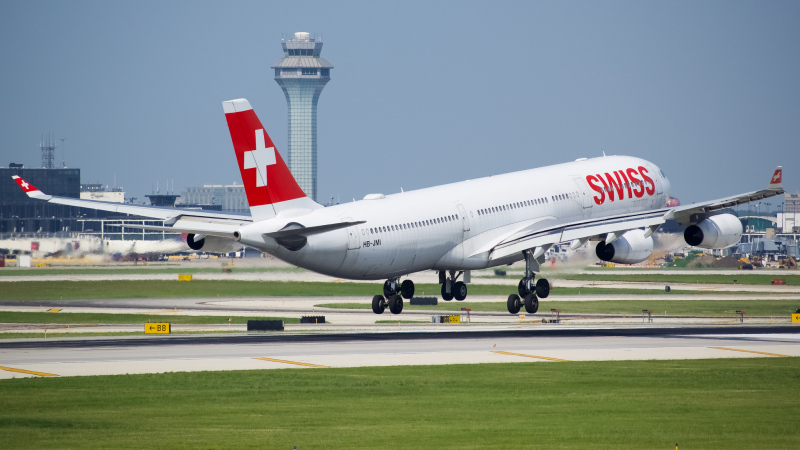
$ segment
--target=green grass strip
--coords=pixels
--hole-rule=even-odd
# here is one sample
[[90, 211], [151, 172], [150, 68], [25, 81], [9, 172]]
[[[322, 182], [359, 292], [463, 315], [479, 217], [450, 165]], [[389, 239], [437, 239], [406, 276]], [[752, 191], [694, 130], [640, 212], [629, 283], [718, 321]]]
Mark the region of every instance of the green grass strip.
[[800, 358], [743, 358], [706, 360], [590, 362], [530, 362], [492, 364], [172, 373], [168, 374], [18, 379], [1, 381], [0, 433], [5, 448], [277, 448], [284, 449], [345, 448], [352, 449], [416, 448], [671, 449], [678, 443], [681, 448], [800, 449], [800, 429], [796, 423], [800, 408]]
[[[105, 280], [101, 281], [31, 281], [7, 282], [0, 284], [0, 300], [21, 301], [47, 300], [145, 298], [239, 297], [350, 296], [371, 299], [373, 295], [382, 294], [382, 283], [313, 282], [217, 280], [196, 280], [188, 281], [166, 280]], [[585, 294], [635, 294], [646, 295], [665, 294], [663, 289], [595, 288], [588, 287], [573, 288], [555, 287], [552, 292], [564, 295]], [[514, 280], [508, 285], [491, 285], [469, 284], [469, 295], [508, 295], [515, 292]], [[437, 284], [417, 284], [415, 296], [440, 296], [441, 286]], [[682, 291], [678, 290], [669, 295], [694, 294], [708, 294], [708, 291]]]
[[246, 324], [248, 320], [282, 320], [286, 323], [300, 323], [300, 318], [274, 317], [217, 316], [199, 316], [164, 314], [124, 314], [90, 313], [40, 312], [30, 312], [0, 311], [0, 323], [25, 323], [48, 324], [143, 324], [149, 322], [168, 322], [172, 324], [227, 324], [230, 317], [232, 324]]
[[787, 272], [787, 274], [775, 275], [741, 273], [735, 275], [703, 274], [559, 274], [558, 278], [569, 280], [588, 281], [608, 281], [665, 283], [709, 284], [727, 284], [732, 285], [736, 279], [736, 284], [751, 285], [771, 285], [773, 279], [784, 279], [786, 285], [800, 286], [800, 274]]
[[[683, 316], [734, 317], [737, 310], [745, 310], [747, 316], [771, 316], [789, 318], [800, 306], [800, 300], [638, 300], [561, 301], [540, 299], [538, 315], [550, 315], [550, 309], [561, 309], [563, 314], [624, 314], [632, 316], [641, 315], [644, 309], [652, 310], [654, 315], [662, 315]], [[463, 308], [469, 308], [477, 312], [507, 312], [506, 302], [455, 301], [447, 302], [440, 301], [437, 305], [425, 306], [404, 304], [404, 310], [425, 311], [459, 311]], [[320, 307], [342, 309], [371, 309], [371, 304], [365, 303], [327, 303], [314, 305]], [[524, 308], [519, 312], [525, 314]]]
[[[132, 332], [87, 332], [83, 333], [77, 332], [73, 332], [69, 333], [48, 331], [46, 335], [40, 332], [0, 333], [0, 340], [5, 339], [43, 338], [76, 337], [92, 337], [115, 336], [133, 336], [144, 335], [144, 331]], [[221, 333], [242, 333], [241, 330], [230, 331], [224, 330], [206, 330], [202, 331], [171, 331], [171, 335], [180, 334], [198, 334]]]
[[[18, 269], [0, 269], [0, 277], [7, 276], [27, 276], [56, 275], [78, 275], [125, 274], [187, 274], [210, 273], [222, 273], [222, 267], [215, 268], [205, 267], [170, 267], [156, 266], [154, 267], [142, 267], [138, 268], [134, 267], [116, 268], [40, 268]], [[235, 267], [224, 267], [236, 273], [288, 272], [308, 272], [304, 269], [293, 267], [261, 268], [239, 268]]]

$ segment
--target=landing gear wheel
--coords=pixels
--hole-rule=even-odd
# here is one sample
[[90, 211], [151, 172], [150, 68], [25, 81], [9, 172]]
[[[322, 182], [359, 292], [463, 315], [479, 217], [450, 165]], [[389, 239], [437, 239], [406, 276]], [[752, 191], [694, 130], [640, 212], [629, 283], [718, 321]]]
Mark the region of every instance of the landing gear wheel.
[[394, 295], [389, 298], [389, 307], [392, 314], [401, 314], [403, 307], [403, 298], [399, 295]]
[[527, 313], [531, 314], [535, 314], [538, 310], [539, 304], [537, 296], [532, 293], [524, 296], [524, 305]]
[[550, 285], [548, 279], [542, 279], [537, 280], [535, 290], [537, 295], [541, 298], [548, 298], [550, 290]]
[[520, 309], [520, 298], [517, 294], [513, 294], [508, 297], [507, 304], [507, 308], [510, 314], [517, 314]]
[[524, 278], [519, 282], [518, 287], [518, 293], [521, 298], [522, 298], [526, 297], [524, 296], [530, 293], [526, 286], [525, 278]]
[[451, 292], [449, 293], [446, 292], [446, 283], [443, 283], [441, 289], [441, 295], [443, 299], [443, 300], [448, 301], [452, 300], [454, 296], [452, 291], [455, 290], [451, 288]]
[[383, 289], [383, 293], [384, 295], [387, 299], [396, 294], [397, 293], [393, 291], [389, 280], [386, 280], [384, 284]]
[[407, 299], [411, 299], [413, 296], [415, 291], [414, 284], [411, 280], [407, 279], [402, 282], [400, 289], [401, 294], [403, 298]]
[[453, 295], [457, 301], [461, 301], [465, 299], [467, 295], [467, 287], [465, 283], [461, 281], [457, 281], [453, 286]]
[[380, 295], [375, 295], [372, 300], [372, 309], [375, 314], [381, 314], [385, 311], [385, 306], [384, 297]]

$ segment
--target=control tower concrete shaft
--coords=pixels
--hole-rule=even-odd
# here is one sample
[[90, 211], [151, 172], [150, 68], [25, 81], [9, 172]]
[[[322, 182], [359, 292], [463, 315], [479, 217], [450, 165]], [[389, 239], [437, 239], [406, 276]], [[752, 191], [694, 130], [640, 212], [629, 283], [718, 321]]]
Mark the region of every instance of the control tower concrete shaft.
[[275, 80], [281, 87], [286, 97], [288, 108], [288, 149], [289, 169], [306, 195], [315, 201], [317, 200], [317, 105], [320, 93], [330, 79], [330, 70], [334, 67], [319, 55], [323, 45], [320, 38], [311, 38], [307, 32], [297, 32], [293, 39], [283, 40], [282, 45], [284, 57], [273, 66], [275, 73]]

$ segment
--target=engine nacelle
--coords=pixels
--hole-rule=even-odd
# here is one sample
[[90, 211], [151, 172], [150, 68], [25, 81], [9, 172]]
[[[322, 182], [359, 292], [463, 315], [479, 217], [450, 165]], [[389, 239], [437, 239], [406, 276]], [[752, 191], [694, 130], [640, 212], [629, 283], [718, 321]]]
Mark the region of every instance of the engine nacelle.
[[199, 239], [195, 240], [196, 234], [187, 234], [187, 244], [193, 251], [201, 251], [211, 253], [227, 253], [239, 251], [243, 246], [232, 239], [225, 238], [214, 236], [205, 236]]
[[735, 216], [731, 214], [722, 214], [709, 217], [694, 225], [687, 227], [684, 233], [684, 238], [687, 244], [692, 246], [709, 249], [720, 249], [729, 247], [738, 243], [743, 232], [743, 228], [740, 220]]
[[654, 242], [652, 236], [644, 237], [645, 231], [637, 229], [626, 232], [616, 240], [609, 244], [601, 241], [596, 248], [596, 255], [603, 261], [625, 264], [633, 264], [645, 261], [652, 254], [654, 247]]

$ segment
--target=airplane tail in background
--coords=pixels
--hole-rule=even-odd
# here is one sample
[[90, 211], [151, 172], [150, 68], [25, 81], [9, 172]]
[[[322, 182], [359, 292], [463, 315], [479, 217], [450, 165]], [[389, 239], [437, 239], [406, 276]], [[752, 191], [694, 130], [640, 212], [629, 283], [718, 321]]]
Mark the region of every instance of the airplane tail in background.
[[323, 207], [308, 197], [298, 185], [248, 101], [244, 98], [223, 102], [223, 107], [253, 220], [257, 221], [269, 219], [281, 215], [295, 216], [304, 214]]

